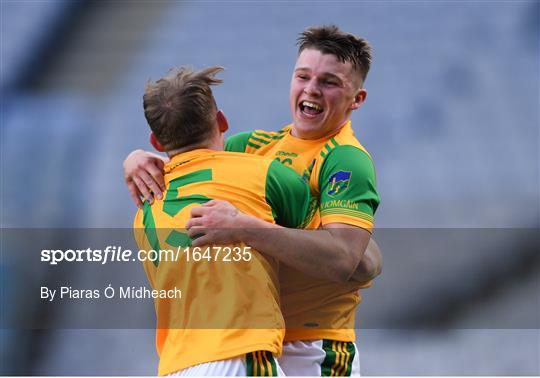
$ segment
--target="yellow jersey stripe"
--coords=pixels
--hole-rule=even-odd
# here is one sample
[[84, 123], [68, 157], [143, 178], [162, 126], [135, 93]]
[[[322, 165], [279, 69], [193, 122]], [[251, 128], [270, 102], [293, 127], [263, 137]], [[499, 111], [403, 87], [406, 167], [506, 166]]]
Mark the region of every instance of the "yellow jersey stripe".
[[249, 141], [260, 143], [266, 145], [270, 143], [272, 141], [265, 140], [252, 135], [249, 139]]
[[260, 362], [258, 357], [258, 351], [254, 352], [253, 351], [254, 359], [254, 368], [253, 375], [256, 376], [260, 376], [261, 371], [260, 366]]
[[345, 363], [346, 358], [345, 347], [344, 349], [345, 343], [343, 342], [339, 342], [340, 353], [341, 355], [340, 361], [340, 365], [338, 369], [338, 376], [342, 376], [344, 372], [343, 371], [346, 366], [346, 361]]
[[339, 376], [344, 376], [346, 373], [348, 364], [349, 356], [347, 350], [347, 343], [345, 342], [340, 342], [341, 346], [342, 356], [343, 354], [342, 361], [340, 368], [338, 372]]
[[324, 146], [320, 153], [320, 155], [322, 158], [326, 158], [327, 154], [328, 153], [323, 150], [326, 148], [323, 148], [327, 146]]
[[346, 356], [346, 362], [345, 360], [343, 375], [346, 375], [348, 370], [351, 359], [351, 355], [348, 350], [348, 347], [349, 343], [344, 343], [344, 349]]
[[340, 362], [340, 354], [338, 348], [338, 343], [337, 341], [333, 341], [332, 344], [332, 350], [335, 354], [336, 357], [335, 358], [334, 363], [331, 369], [331, 376], [336, 376], [336, 372]]
[[247, 145], [256, 149], [258, 149], [262, 146], [253, 143], [249, 140], [248, 139]]
[[283, 129], [277, 132], [264, 132], [261, 130], [256, 130], [252, 133], [260, 137], [266, 138], [272, 140], [279, 140], [283, 138], [286, 134], [288, 130], [287, 129]]
[[334, 356], [331, 367], [330, 371], [330, 375], [328, 376], [334, 376], [334, 367], [336, 363], [337, 355], [335, 351], [335, 341], [332, 341], [331, 348], [332, 353], [333, 351]]
[[335, 371], [339, 363], [339, 353], [337, 350], [337, 343], [338, 342], [334, 341], [332, 343], [332, 350], [335, 354], [334, 364], [333, 364], [331, 369], [330, 376], [336, 376], [336, 371]]
[[261, 354], [261, 358], [263, 371], [263, 376], [269, 376], [268, 372], [268, 368], [267, 364], [268, 360], [267, 360], [265, 351], [261, 351], [260, 354]]
[[331, 138], [330, 143], [334, 146], [331, 148], [334, 148], [338, 146], [340, 144], [334, 139], [336, 138]]
[[341, 348], [342, 344], [339, 340], [336, 344], [336, 348], [338, 351], [338, 357], [337, 359], [338, 363], [336, 369], [336, 375], [338, 378], [341, 374], [341, 369], [343, 366], [343, 349]]
[[342, 365], [342, 359], [343, 355], [341, 347], [341, 342], [337, 341], [336, 344], [337, 356], [336, 361], [335, 376], [339, 376], [340, 374], [341, 369]]
[[331, 215], [321, 217], [322, 224], [324, 225], [332, 223], [345, 223], [351, 225], [360, 227], [365, 229], [370, 232], [372, 231], [374, 226], [373, 223], [359, 218], [353, 217], [346, 215], [340, 215], [335, 214]]
[[264, 353], [265, 365], [268, 373], [267, 376], [273, 376], [273, 372], [271, 363], [270, 362], [269, 356], [269, 352], [265, 351], [262, 353]]
[[266, 376], [266, 370], [263, 358], [264, 358], [263, 351], [259, 351], [258, 354], [258, 358], [260, 369], [260, 376]]
[[265, 353], [264, 351], [260, 351], [259, 354], [260, 354], [261, 364], [261, 376], [268, 376], [267, 371], [266, 358]]
[[254, 357], [254, 369], [253, 376], [260, 376], [261, 374], [261, 370], [259, 357], [259, 353], [260, 352], [256, 351], [254, 353], [253, 351]]
[[261, 135], [253, 133], [253, 134], [250, 138], [250, 139], [255, 138], [261, 143], [263, 143], [266, 145], [267, 145], [276, 141], [278, 141], [282, 139], [286, 134], [280, 135], [271, 136]]
[[248, 140], [248, 145], [254, 145], [260, 147], [264, 146], [266, 144], [265, 142], [261, 140], [256, 138], [250, 137]]
[[271, 135], [264, 133], [254, 131], [250, 137], [251, 138], [256, 138], [261, 140], [267, 144], [270, 143], [280, 140], [287, 134], [283, 133], [272, 133]]
[[268, 140], [269, 142], [273, 140], [274, 133], [273, 132], [267, 133], [260, 131], [257, 130], [252, 133], [252, 136], [255, 136], [259, 138], [263, 138]]
[[326, 143], [324, 146], [323, 150], [326, 155], [331, 151], [331, 148], [329, 143]]
[[337, 214], [338, 215], [348, 215], [363, 219], [368, 221], [373, 222], [374, 218], [371, 215], [355, 210], [339, 208], [335, 208], [331, 209], [327, 209], [321, 210], [321, 216]]
[[272, 137], [269, 135], [255, 131], [251, 134], [250, 138], [257, 138], [264, 141], [264, 142], [269, 143], [272, 141]]
[[330, 152], [333, 149], [338, 146], [339, 146], [339, 143], [334, 139], [336, 138], [331, 138], [330, 141], [325, 144], [321, 150], [320, 155], [321, 157], [326, 158], [326, 157]]

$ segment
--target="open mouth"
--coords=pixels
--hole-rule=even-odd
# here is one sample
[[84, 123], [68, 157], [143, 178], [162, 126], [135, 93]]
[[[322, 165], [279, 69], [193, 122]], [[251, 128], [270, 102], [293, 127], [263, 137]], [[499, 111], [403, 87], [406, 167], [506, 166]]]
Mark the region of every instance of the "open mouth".
[[300, 102], [299, 107], [302, 113], [303, 113], [309, 116], [315, 116], [322, 113], [323, 111], [323, 107], [318, 104], [309, 101], [305, 101], [305, 100]]

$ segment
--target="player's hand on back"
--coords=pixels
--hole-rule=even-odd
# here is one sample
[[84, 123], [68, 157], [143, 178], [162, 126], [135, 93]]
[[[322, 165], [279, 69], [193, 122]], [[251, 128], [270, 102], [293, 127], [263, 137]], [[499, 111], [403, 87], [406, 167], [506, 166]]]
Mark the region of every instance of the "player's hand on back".
[[123, 164], [125, 181], [127, 185], [132, 199], [138, 207], [142, 207], [143, 203], [141, 197], [152, 204], [154, 197], [161, 199], [165, 188], [163, 168], [165, 163], [167, 162], [167, 158], [142, 150], [135, 150], [128, 155]]

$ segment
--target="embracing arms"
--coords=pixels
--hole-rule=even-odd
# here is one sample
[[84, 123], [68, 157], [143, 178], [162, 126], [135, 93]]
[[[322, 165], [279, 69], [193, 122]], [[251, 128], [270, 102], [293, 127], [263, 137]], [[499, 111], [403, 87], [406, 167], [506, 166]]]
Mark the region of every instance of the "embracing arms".
[[[312, 276], [338, 282], [344, 282], [350, 279], [359, 277], [362, 282], [374, 277], [380, 268], [370, 266], [377, 261], [377, 251], [373, 251], [366, 265], [360, 264], [370, 239], [370, 233], [363, 229], [345, 224], [329, 224], [322, 229], [308, 230], [287, 228], [261, 220], [255, 217], [240, 212], [232, 205], [226, 201], [214, 200], [193, 209], [192, 216], [187, 225], [189, 237], [197, 237], [193, 242], [194, 247], [214, 243], [242, 242], [279, 260], [285, 264]], [[360, 269], [355, 277], [356, 268]]]
[[[337, 222], [326, 224], [322, 229], [312, 230], [295, 229], [282, 227], [239, 212], [235, 207], [225, 201], [214, 200], [192, 210], [192, 218], [188, 224], [190, 236], [204, 235], [194, 240], [194, 246], [210, 242], [233, 242], [242, 241], [256, 249], [276, 258], [286, 264], [307, 274], [332, 281], [342, 282], [352, 279], [362, 282], [371, 280], [381, 273], [382, 256], [376, 243], [372, 240], [369, 232], [362, 228]], [[164, 190], [163, 166], [167, 159], [141, 150], [136, 150], [127, 157], [124, 163], [124, 175], [132, 198], [138, 206], [142, 206], [141, 196], [151, 201], [153, 195], [159, 198]]]

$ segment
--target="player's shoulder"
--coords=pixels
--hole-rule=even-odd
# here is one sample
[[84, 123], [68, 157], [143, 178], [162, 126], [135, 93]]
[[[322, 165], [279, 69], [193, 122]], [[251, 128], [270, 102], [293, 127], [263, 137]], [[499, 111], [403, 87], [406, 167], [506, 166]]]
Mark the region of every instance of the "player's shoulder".
[[277, 131], [269, 131], [260, 129], [252, 131], [252, 136], [257, 137], [263, 138], [267, 140], [278, 140], [283, 138], [290, 130], [292, 126], [293, 125], [288, 125]]
[[248, 140], [248, 144], [249, 144], [253, 147], [258, 148], [270, 145], [282, 139], [286, 136], [288, 132], [288, 128], [286, 127], [282, 129], [277, 131], [272, 131], [260, 130], [262, 129], [252, 131], [250, 136]]
[[[337, 152], [333, 152], [338, 154], [345, 151], [356, 151], [349, 148], [353, 147], [369, 157], [369, 159], [373, 159], [368, 151], [359, 141], [355, 135], [351, 125], [350, 120], [342, 129], [342, 130], [327, 142], [322, 151], [326, 155], [337, 148]], [[349, 147], [343, 147], [348, 145]]]
[[269, 131], [260, 129], [242, 132], [235, 134], [227, 139], [226, 144], [226, 151], [246, 152], [249, 149], [258, 149], [280, 140], [285, 137], [290, 129], [290, 125], [289, 125], [277, 131]]
[[366, 177], [373, 177], [375, 174], [375, 167], [371, 156], [365, 148], [357, 141], [348, 140], [349, 143], [341, 144], [336, 140], [334, 141], [330, 140], [328, 146], [322, 149], [319, 158], [318, 156], [320, 170], [319, 179], [319, 184], [321, 184], [321, 180], [330, 175], [330, 177], [338, 172], [347, 172]]
[[247, 154], [243, 152], [238, 152], [225, 150], [220, 153], [220, 159], [224, 159], [226, 160], [238, 162], [238, 163], [243, 162], [247, 164], [257, 164], [270, 163], [273, 161], [272, 158], [263, 155], [259, 155]]
[[368, 159], [372, 162], [372, 157], [365, 147], [355, 138], [353, 139], [348, 138], [344, 139], [339, 138], [337, 137], [332, 138], [324, 145], [319, 154], [319, 158], [324, 161], [328, 160], [343, 159], [343, 160]]
[[259, 177], [262, 184], [270, 177], [281, 180], [287, 180], [300, 177], [295, 171], [272, 158], [262, 155], [256, 155], [236, 152], [224, 151], [220, 155], [220, 160], [221, 164], [225, 169], [230, 170], [231, 168], [238, 172], [244, 172], [254, 177]]
[[249, 173], [256, 176], [259, 174], [266, 175], [270, 167], [270, 166], [274, 160], [272, 158], [262, 155], [249, 154], [243, 152], [223, 151], [220, 155], [221, 164], [230, 170], [231, 168], [235, 171]]

